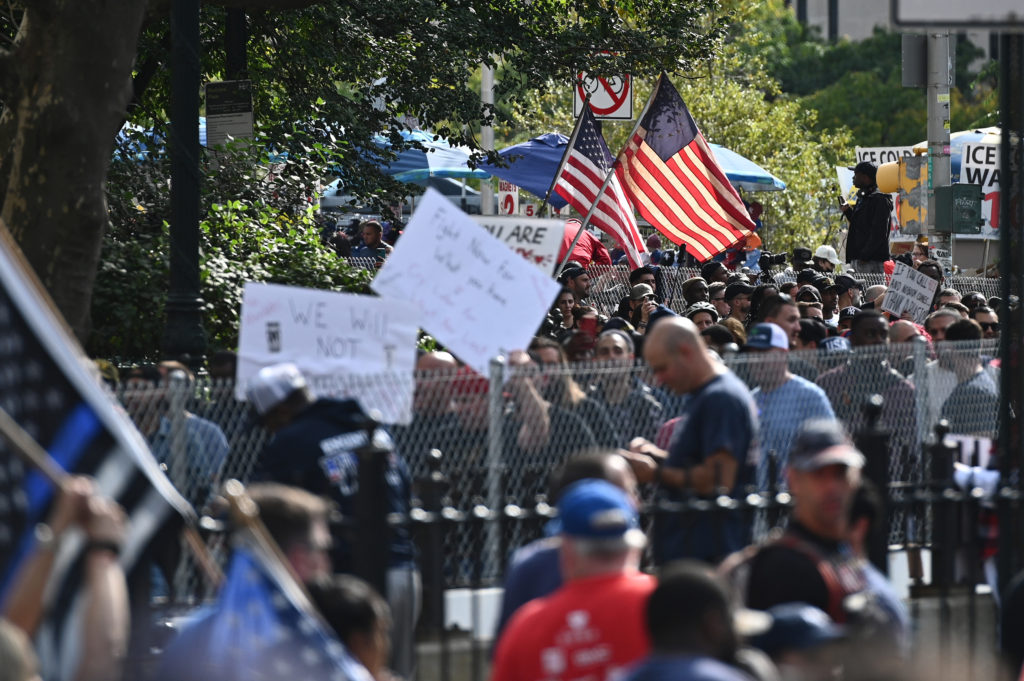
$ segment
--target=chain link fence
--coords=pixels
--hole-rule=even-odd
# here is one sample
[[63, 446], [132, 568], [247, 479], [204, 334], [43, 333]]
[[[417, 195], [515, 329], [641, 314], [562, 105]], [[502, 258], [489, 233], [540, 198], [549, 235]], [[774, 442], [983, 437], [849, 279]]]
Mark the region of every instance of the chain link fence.
[[[495, 361], [490, 376], [480, 376], [464, 370], [418, 373], [415, 378], [414, 417], [412, 423], [388, 428], [415, 481], [414, 496], [436, 467], [445, 480], [442, 504], [467, 514], [475, 508], [531, 507], [547, 493], [548, 475], [573, 454], [589, 450], [627, 447], [634, 437], [644, 437], [667, 449], [686, 399], [658, 387], [643, 362], [618, 364], [597, 361], [511, 368]], [[750, 387], [760, 416], [760, 460], [756, 465], [757, 492], [785, 489], [784, 466], [796, 430], [805, 418], [834, 416], [854, 434], [867, 427], [864, 405], [872, 394], [884, 397], [877, 424], [890, 433], [886, 468], [893, 500], [899, 500], [900, 490], [930, 480], [929, 459], [924, 454], [940, 419], [948, 419], [952, 432], [964, 438], [966, 451], [987, 453], [988, 441], [997, 435], [999, 370], [990, 360], [996, 351], [995, 341], [940, 343], [937, 356], [927, 342], [869, 347], [842, 355], [819, 351], [727, 354], [723, 362]], [[132, 381], [119, 387], [118, 396], [180, 491], [200, 510], [223, 481], [232, 478], [249, 481], [268, 437], [245, 404], [235, 400], [231, 381], [190, 380], [175, 374], [160, 384]], [[444, 577], [449, 587], [500, 581], [509, 551], [541, 534], [544, 520], [540, 517], [531, 523], [454, 523], [444, 538]], [[889, 544], [928, 540], [925, 517], [913, 519], [893, 513]], [[176, 593], [193, 593], [198, 580], [190, 565], [179, 571]], [[215, 556], [224, 557], [222, 547], [215, 542]], [[645, 490], [646, 501], [653, 500], [652, 490]]]

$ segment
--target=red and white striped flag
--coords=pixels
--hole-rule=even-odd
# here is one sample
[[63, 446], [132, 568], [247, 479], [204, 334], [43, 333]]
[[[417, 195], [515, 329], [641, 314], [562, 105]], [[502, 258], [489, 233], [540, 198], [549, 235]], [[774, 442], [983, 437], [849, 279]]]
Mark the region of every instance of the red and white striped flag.
[[578, 133], [553, 190], [561, 196], [582, 215], [586, 215], [596, 200], [599, 200], [589, 222], [610, 235], [622, 246], [632, 269], [644, 265], [640, 255], [647, 252], [644, 242], [639, 232], [632, 206], [624, 193], [617, 177], [613, 176], [599, 199], [597, 195], [614, 160], [597, 126], [591, 109], [586, 105], [581, 115]]
[[738, 194], [727, 178], [676, 89], [663, 72], [645, 115], [617, 159], [616, 171], [624, 189], [641, 215], [675, 244], [686, 244], [688, 253], [703, 263], [746, 237], [755, 226]]

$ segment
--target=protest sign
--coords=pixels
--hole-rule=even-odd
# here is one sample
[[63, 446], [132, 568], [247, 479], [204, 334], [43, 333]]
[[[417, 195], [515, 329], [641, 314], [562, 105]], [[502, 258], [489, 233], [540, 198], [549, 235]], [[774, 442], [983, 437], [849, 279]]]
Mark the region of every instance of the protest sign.
[[905, 157], [913, 156], [913, 146], [896, 146], [894, 147], [856, 147], [855, 151], [857, 163], [866, 161], [872, 163], [877, 166], [886, 163], [895, 162]]
[[514, 251], [536, 265], [548, 275], [552, 274], [557, 263], [557, 258], [564, 231], [564, 221], [557, 219], [549, 219], [513, 216], [479, 215], [472, 218], [495, 237], [503, 242]]
[[957, 234], [957, 239], [998, 239], [1000, 188], [1000, 177], [999, 146], [994, 144], [964, 144], [962, 152], [960, 182], [968, 184], [978, 184], [982, 189], [982, 216], [984, 223], [979, 234]]
[[905, 312], [909, 312], [917, 323], [923, 323], [931, 308], [938, 282], [902, 262], [897, 262], [890, 285], [884, 296], [882, 311], [891, 313], [894, 318], [898, 318]]
[[538, 268], [530, 264], [434, 190], [428, 190], [393, 251], [370, 286], [380, 295], [408, 302], [418, 311], [421, 326], [476, 371], [486, 376], [491, 358], [508, 351], [526, 348], [560, 289], [559, 284]]
[[356, 397], [365, 411], [377, 410], [383, 423], [404, 424], [411, 422], [413, 385], [418, 328], [416, 308], [404, 300], [388, 300], [375, 297], [278, 285], [248, 282], [244, 289], [241, 315], [236, 397], [244, 401], [247, 382], [263, 367], [285, 362], [294, 362], [306, 377], [317, 397]]

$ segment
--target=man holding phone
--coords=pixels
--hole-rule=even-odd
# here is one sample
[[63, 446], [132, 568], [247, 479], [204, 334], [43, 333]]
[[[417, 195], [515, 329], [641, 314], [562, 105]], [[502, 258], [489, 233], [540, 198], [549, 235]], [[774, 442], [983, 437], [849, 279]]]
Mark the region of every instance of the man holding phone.
[[352, 257], [375, 258], [375, 266], [379, 267], [393, 250], [392, 246], [382, 240], [383, 228], [380, 222], [373, 220], [363, 222], [360, 226], [363, 245], [352, 250]]

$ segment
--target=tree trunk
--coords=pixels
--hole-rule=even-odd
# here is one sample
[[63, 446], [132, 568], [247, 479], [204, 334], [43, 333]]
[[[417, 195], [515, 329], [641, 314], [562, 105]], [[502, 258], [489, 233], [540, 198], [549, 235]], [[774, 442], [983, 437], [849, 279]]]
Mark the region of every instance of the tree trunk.
[[83, 343], [88, 333], [90, 301], [104, 232], [108, 220], [104, 189], [111, 153], [131, 95], [131, 73], [147, 3], [136, 0], [41, 0], [27, 4], [18, 42], [5, 62], [3, 98], [14, 118], [16, 131], [9, 153], [8, 176], [0, 214], [74, 332]]

